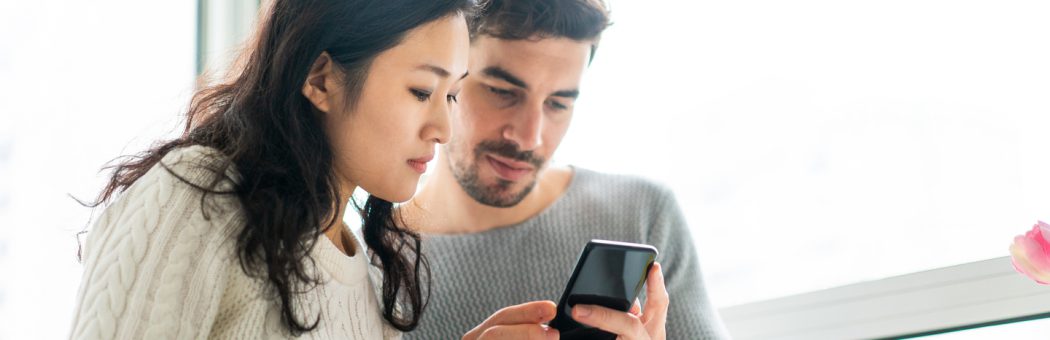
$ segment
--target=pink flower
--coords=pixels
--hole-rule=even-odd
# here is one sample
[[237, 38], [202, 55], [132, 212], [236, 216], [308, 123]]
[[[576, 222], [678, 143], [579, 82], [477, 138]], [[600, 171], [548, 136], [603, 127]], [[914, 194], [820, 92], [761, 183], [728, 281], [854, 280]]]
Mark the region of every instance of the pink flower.
[[1050, 284], [1050, 224], [1040, 221], [1036, 225], [1024, 235], [1016, 236], [1013, 243], [1010, 247], [1013, 265], [1017, 271], [1044, 285]]

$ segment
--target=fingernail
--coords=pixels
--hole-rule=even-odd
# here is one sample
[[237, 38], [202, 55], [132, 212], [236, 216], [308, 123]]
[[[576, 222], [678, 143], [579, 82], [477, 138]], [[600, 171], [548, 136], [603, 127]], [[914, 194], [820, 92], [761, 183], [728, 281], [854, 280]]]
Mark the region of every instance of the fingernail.
[[550, 339], [559, 339], [559, 334], [558, 330], [552, 328], [548, 328], [545, 333], [547, 338]]
[[592, 309], [590, 307], [581, 305], [577, 305], [574, 309], [576, 316], [581, 317], [586, 317], [590, 315], [592, 313]]

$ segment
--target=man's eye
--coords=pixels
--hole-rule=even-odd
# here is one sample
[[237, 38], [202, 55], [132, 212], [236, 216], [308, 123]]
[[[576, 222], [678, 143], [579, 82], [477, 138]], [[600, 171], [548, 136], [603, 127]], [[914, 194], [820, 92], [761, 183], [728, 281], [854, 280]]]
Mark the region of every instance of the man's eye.
[[508, 90], [493, 87], [489, 86], [486, 86], [490, 92], [491, 92], [501, 97], [509, 97], [513, 95], [513, 92]]
[[549, 103], [550, 106], [556, 110], [562, 111], [560, 110], [566, 110], [568, 107], [556, 101], [552, 100], [550, 100]]
[[432, 93], [417, 89], [410, 89], [410, 91], [416, 98], [418, 100], [422, 102], [428, 101]]
[[451, 103], [458, 103], [458, 100], [457, 95], [448, 95], [447, 97], [447, 101]]

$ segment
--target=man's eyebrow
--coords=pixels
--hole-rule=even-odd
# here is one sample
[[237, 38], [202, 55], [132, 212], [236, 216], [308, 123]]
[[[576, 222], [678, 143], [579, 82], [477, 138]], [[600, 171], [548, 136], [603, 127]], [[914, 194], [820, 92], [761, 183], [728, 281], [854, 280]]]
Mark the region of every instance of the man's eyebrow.
[[492, 66], [485, 68], [482, 72], [484, 75], [502, 80], [513, 85], [523, 89], [528, 89], [527, 84], [519, 78], [513, 75], [507, 71], [497, 66]]
[[563, 97], [574, 99], [576, 99], [579, 95], [579, 91], [577, 90], [560, 90], [562, 91], [557, 91], [551, 94], [552, 96]]

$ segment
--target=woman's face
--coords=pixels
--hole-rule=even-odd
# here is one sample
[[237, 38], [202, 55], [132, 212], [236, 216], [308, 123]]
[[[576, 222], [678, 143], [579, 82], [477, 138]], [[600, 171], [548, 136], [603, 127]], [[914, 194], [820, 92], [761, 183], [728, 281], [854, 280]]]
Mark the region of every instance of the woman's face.
[[[455, 107], [460, 81], [465, 75], [469, 50], [469, 38], [465, 19], [461, 14], [434, 21], [416, 28], [408, 33], [400, 44], [378, 55], [372, 63], [358, 97], [353, 105], [347, 102], [344, 77], [318, 82], [313, 77], [319, 65], [315, 63], [303, 92], [325, 115], [325, 130], [334, 153], [334, 167], [344, 195], [348, 186], [359, 186], [371, 194], [392, 202], [405, 202], [415, 193], [419, 178], [434, 155], [436, 144], [446, 143], [450, 136], [450, 115]], [[327, 94], [324, 105], [319, 105], [310, 92], [311, 83], [323, 85]]]

